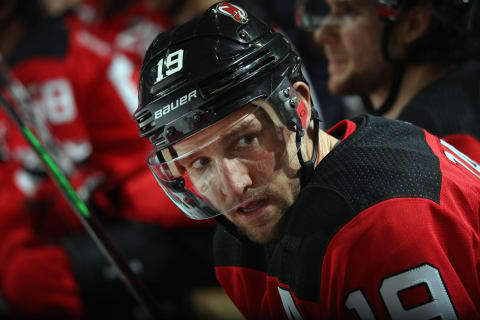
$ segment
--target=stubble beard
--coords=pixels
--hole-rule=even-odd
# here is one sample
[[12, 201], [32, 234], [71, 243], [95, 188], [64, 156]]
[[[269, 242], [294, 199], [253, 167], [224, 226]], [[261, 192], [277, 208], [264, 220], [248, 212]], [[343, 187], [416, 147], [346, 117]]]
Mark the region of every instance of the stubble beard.
[[246, 236], [251, 241], [258, 244], [266, 244], [279, 238], [281, 234], [281, 230], [285, 220], [285, 214], [293, 204], [295, 199], [297, 198], [300, 191], [300, 186], [299, 179], [297, 179], [288, 182], [289, 189], [291, 192], [290, 196], [285, 197], [280, 191], [274, 188], [268, 188], [264, 194], [267, 199], [269, 199], [271, 206], [267, 219], [263, 221], [259, 224], [254, 226], [244, 226], [236, 224], [238, 232]]

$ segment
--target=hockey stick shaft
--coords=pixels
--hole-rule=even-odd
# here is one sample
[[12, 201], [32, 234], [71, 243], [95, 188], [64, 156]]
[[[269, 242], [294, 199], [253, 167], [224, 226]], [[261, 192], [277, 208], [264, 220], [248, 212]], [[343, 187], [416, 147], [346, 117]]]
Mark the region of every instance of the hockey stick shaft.
[[156, 300], [140, 279], [135, 275], [113, 242], [104, 231], [96, 217], [91, 214], [87, 206], [80, 198], [53, 158], [48, 153], [39, 140], [4, 96], [0, 93], [0, 103], [19, 129], [26, 140], [40, 158], [52, 178], [76, 214], [88, 233], [108, 260], [118, 271], [123, 281], [139, 302], [150, 314], [154, 319], [158, 319], [160, 314]]

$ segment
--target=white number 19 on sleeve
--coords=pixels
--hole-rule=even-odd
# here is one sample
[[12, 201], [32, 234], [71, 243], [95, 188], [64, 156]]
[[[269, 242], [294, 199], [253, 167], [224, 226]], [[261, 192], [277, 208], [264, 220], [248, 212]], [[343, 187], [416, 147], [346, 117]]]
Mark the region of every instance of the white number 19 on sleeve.
[[[387, 278], [383, 280], [379, 290], [382, 299], [392, 319], [432, 319], [438, 317], [442, 319], [457, 319], [457, 316], [438, 269], [428, 264], [424, 264], [409, 270]], [[350, 310], [355, 310], [358, 315], [362, 320], [369, 319], [375, 319], [374, 313], [368, 303], [365, 296], [361, 290], [357, 290], [350, 293], [346, 299], [345, 306]], [[431, 298], [428, 302], [407, 309], [403, 305], [400, 299], [400, 292], [417, 286], [422, 285], [426, 287]]]

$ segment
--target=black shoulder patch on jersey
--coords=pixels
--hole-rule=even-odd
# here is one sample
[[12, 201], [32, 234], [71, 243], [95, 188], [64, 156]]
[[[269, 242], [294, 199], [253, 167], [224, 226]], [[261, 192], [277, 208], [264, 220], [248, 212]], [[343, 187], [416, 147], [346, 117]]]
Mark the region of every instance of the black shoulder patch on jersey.
[[65, 56], [68, 46], [68, 31], [60, 19], [48, 19], [43, 21], [36, 27], [29, 31], [27, 35], [23, 38], [14, 50], [12, 54], [6, 59], [9, 66], [13, 66], [25, 60], [36, 57], [54, 57], [61, 58]]
[[342, 143], [329, 153], [316, 169], [316, 174], [309, 185], [331, 188], [341, 193], [353, 209], [358, 212], [374, 204], [387, 199], [399, 197], [417, 197], [426, 198], [439, 203], [441, 183], [441, 176], [438, 158], [433, 153], [426, 141], [423, 129], [401, 121], [393, 121], [382, 118], [367, 116], [363, 116], [353, 120], [357, 123], [357, 130]]

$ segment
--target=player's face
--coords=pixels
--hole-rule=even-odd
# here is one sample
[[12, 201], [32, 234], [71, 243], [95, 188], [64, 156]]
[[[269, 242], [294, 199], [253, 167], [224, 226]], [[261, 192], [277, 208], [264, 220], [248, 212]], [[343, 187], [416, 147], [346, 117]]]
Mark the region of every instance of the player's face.
[[383, 24], [378, 16], [376, 8], [376, 1], [372, 0], [326, 0], [331, 12], [322, 26], [318, 27], [314, 34], [315, 42], [324, 46], [326, 57], [328, 61], [329, 80], [328, 85], [331, 92], [337, 95], [360, 94], [368, 94], [389, 83], [384, 79], [390, 79], [391, 66], [384, 60], [381, 49], [381, 38], [383, 30]]
[[[293, 140], [285, 139], [266, 113], [252, 105], [247, 106], [204, 130], [175, 145], [174, 149], [179, 155], [193, 149], [197, 151], [178, 162], [188, 174], [189, 179], [202, 194], [201, 196], [227, 217], [239, 230], [253, 241], [259, 243], [267, 243], [277, 237], [280, 222], [286, 211], [293, 203], [300, 189], [298, 174], [299, 165], [290, 163], [289, 159], [297, 153]], [[206, 147], [198, 148], [215, 136], [226, 129], [228, 133]], [[259, 110], [252, 113], [254, 109]]]

